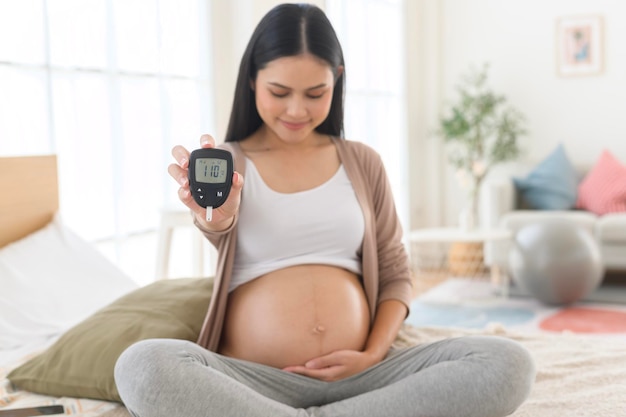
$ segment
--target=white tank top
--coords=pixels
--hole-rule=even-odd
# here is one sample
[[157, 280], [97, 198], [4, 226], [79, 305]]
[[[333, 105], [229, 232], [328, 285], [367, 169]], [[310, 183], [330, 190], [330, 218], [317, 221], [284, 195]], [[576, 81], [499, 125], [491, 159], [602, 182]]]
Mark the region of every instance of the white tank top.
[[266, 185], [252, 161], [246, 158], [246, 173], [238, 222], [238, 231], [236, 251], [229, 291], [245, 283], [270, 272], [290, 266], [306, 264], [320, 264], [340, 267], [361, 275], [360, 253], [364, 234], [364, 216], [351, 183], [342, 164], [331, 179], [319, 186], [309, 190], [293, 193], [282, 193], [274, 191]]

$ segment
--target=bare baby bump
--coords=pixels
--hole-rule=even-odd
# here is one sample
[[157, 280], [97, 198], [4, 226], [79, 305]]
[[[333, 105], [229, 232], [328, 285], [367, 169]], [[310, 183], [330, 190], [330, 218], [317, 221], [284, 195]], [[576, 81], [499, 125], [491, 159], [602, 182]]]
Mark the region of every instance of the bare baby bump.
[[281, 368], [293, 365], [302, 365], [311, 359], [338, 350], [362, 350], [369, 333], [369, 308], [359, 279], [356, 275], [341, 268], [318, 265], [303, 265], [275, 271], [239, 287], [230, 293], [220, 352], [225, 355]]

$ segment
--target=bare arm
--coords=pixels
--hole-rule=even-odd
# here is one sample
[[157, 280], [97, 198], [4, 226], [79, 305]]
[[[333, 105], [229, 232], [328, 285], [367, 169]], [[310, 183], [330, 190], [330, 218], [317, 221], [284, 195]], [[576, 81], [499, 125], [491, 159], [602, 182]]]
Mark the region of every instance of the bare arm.
[[372, 356], [376, 364], [384, 358], [395, 339], [407, 314], [407, 307], [399, 301], [395, 300], [386, 300], [379, 304], [373, 325], [370, 334], [366, 343], [365, 351]]

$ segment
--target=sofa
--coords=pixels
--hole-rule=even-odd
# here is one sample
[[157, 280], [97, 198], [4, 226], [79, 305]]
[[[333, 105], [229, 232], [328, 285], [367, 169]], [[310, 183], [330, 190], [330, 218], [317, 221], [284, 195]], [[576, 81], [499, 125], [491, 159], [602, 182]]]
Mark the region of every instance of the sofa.
[[[626, 168], [608, 151], [603, 152], [596, 164], [588, 168], [575, 167], [569, 161], [561, 145], [545, 159], [537, 164], [528, 164], [518, 163], [501, 170], [487, 178], [483, 184], [480, 195], [480, 223], [483, 228], [506, 228], [514, 234], [524, 226], [537, 222], [552, 219], [567, 219], [588, 230], [598, 243], [606, 271], [626, 271]], [[508, 265], [508, 254], [511, 243], [485, 248], [485, 260], [488, 265], [498, 265], [506, 269]], [[536, 193], [534, 202], [531, 190]]]

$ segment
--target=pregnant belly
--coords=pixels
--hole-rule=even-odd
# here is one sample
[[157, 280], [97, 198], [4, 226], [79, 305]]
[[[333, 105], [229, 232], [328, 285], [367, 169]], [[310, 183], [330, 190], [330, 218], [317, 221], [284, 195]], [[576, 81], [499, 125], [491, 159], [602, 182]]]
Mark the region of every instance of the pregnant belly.
[[281, 368], [293, 365], [302, 365], [311, 359], [338, 350], [362, 350], [369, 333], [369, 309], [360, 281], [356, 275], [340, 268], [320, 265], [304, 265], [284, 269], [270, 273], [237, 288], [230, 293], [220, 351], [224, 355]]

